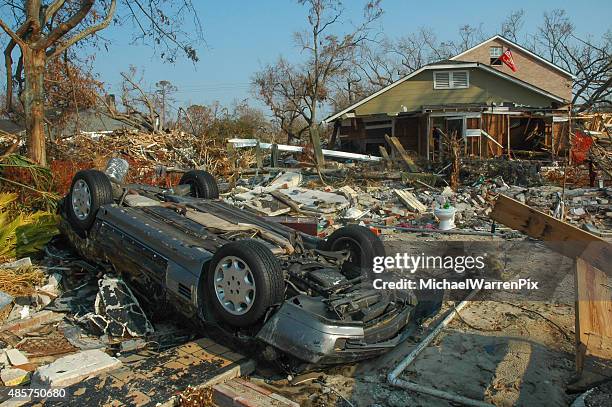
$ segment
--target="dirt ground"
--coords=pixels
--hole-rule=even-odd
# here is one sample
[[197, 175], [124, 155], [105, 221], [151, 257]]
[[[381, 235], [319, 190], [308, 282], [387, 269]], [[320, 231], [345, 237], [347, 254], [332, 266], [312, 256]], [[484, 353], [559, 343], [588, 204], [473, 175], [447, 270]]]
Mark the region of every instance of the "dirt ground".
[[[518, 300], [507, 292], [482, 292], [463, 309], [460, 313], [402, 374], [401, 378], [422, 385], [501, 406], [568, 406], [579, 394], [566, 394], [566, 386], [574, 375], [574, 328], [573, 281], [571, 275], [561, 271], [570, 266], [571, 262], [558, 258], [552, 268], [559, 271], [560, 278], [556, 278], [544, 301]], [[322, 383], [310, 382], [291, 387], [286, 380], [266, 383], [280, 393], [307, 406], [448, 406], [448, 402], [429, 396], [394, 387], [387, 383], [386, 376], [416, 345], [427, 333], [427, 327], [433, 327], [442, 318], [451, 303], [446, 300], [441, 312], [425, 321], [422, 327], [415, 327], [414, 336], [384, 356], [353, 365], [324, 370]], [[515, 251], [507, 250], [508, 257], [502, 260], [502, 272], [510, 277], [521, 275], [549, 282], [550, 264], [543, 268], [542, 263], [551, 261], [550, 253], [542, 245], [541, 250]], [[442, 240], [466, 240], [467, 236], [401, 234], [385, 238], [387, 254], [436, 249]], [[470, 236], [469, 241], [502, 241], [488, 237]], [[253, 378], [263, 384], [263, 377]]]

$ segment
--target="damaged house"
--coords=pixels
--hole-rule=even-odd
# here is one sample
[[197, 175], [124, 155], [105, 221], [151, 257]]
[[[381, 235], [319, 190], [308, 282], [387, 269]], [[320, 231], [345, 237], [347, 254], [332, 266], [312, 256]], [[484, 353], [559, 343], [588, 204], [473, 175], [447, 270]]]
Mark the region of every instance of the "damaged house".
[[324, 123], [335, 124], [331, 144], [344, 150], [378, 155], [380, 146], [385, 146], [385, 134], [397, 137], [406, 149], [423, 158], [437, 161], [444, 153], [436, 128], [447, 134], [455, 133], [463, 140], [464, 156], [485, 158], [505, 155], [532, 155], [536, 152], [554, 157], [567, 145], [569, 104], [572, 96], [572, 74], [504, 37], [497, 35], [452, 58], [427, 65], [419, 69], [325, 119]]

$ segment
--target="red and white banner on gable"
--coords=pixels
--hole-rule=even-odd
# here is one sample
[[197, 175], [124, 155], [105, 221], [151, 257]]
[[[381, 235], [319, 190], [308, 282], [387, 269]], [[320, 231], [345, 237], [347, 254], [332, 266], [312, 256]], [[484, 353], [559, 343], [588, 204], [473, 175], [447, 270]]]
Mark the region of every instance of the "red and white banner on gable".
[[502, 55], [500, 58], [502, 62], [508, 66], [513, 72], [517, 71], [516, 63], [515, 65], [512, 54], [510, 50], [511, 49], [507, 49]]

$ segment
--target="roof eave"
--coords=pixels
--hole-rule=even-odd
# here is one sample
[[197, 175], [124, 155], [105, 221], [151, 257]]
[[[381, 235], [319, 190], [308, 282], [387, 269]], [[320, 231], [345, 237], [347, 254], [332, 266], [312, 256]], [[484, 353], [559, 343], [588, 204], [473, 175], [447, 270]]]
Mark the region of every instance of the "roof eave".
[[383, 93], [426, 70], [433, 69], [446, 69], [469, 68], [478, 67], [478, 63], [468, 62], [460, 64], [432, 65], [427, 65], [405, 76], [390, 84], [369, 96], [330, 116], [321, 121], [322, 124], [328, 124], [336, 120], [345, 114]]

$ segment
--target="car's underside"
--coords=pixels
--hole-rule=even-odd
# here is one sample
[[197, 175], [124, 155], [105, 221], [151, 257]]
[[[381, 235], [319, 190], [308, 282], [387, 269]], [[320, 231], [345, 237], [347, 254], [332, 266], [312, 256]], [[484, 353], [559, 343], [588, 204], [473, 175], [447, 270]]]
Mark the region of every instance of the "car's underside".
[[[381, 254], [382, 244], [368, 229], [353, 225], [324, 241], [262, 218], [218, 200], [194, 197], [194, 184], [186, 183], [185, 188], [163, 189], [140, 185], [112, 186], [112, 199], [88, 209], [75, 193], [64, 200], [62, 229], [72, 244], [85, 258], [110, 266], [121, 274], [140, 298], [149, 303], [149, 308], [170, 306], [185, 317], [203, 325], [216, 326], [234, 337], [247, 337], [266, 346], [271, 354], [287, 354], [310, 364], [328, 364], [353, 361], [383, 353], [403, 339], [402, 335], [416, 305], [415, 297], [408, 291], [403, 297], [372, 288], [366, 277], [373, 253]], [[89, 183], [88, 188], [95, 202], [95, 179], [81, 176]], [[93, 212], [95, 216], [85, 228], [80, 222]]]

